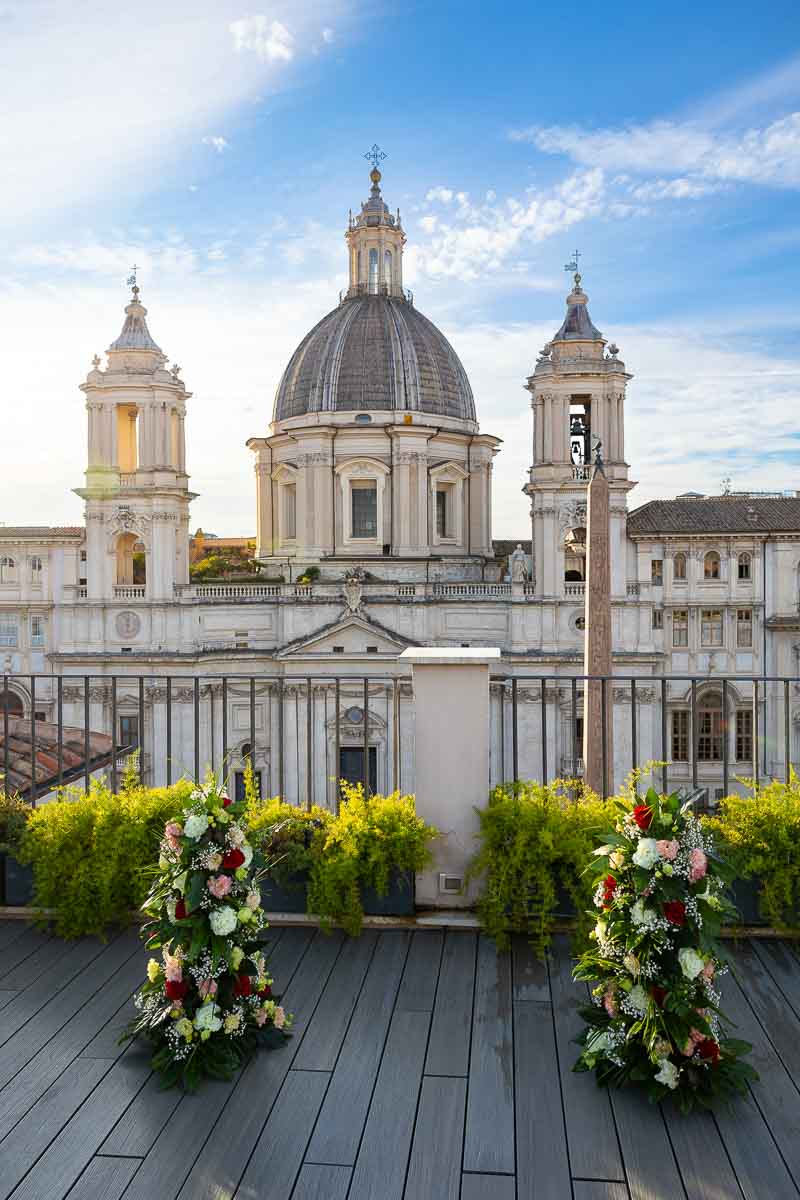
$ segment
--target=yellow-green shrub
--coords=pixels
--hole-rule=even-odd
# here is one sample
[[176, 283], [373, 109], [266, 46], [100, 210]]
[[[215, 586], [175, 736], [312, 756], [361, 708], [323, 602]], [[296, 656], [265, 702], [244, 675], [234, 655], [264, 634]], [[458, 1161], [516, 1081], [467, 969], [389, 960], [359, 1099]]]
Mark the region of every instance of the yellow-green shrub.
[[741, 878], [757, 878], [760, 883], [760, 910], [766, 921], [776, 927], [796, 927], [800, 922], [800, 780], [792, 770], [788, 783], [776, 781], [751, 789], [748, 795], [730, 795], [721, 800], [714, 816], [705, 818], [705, 824], [713, 834], [718, 849]]

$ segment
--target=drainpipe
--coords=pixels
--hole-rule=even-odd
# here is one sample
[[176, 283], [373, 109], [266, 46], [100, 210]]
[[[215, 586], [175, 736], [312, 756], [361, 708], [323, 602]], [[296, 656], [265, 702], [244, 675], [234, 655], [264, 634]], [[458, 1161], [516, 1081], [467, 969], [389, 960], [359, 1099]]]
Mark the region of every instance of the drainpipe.
[[[762, 630], [762, 675], [766, 677], [767, 673], [767, 565], [766, 561], [769, 536], [764, 541], [762, 560], [762, 597], [763, 607]], [[764, 777], [767, 778], [767, 749], [766, 726], [767, 698], [765, 681], [764, 692], [764, 726], [763, 749], [763, 769]]]
[[467, 508], [466, 519], [467, 529], [467, 548], [468, 558], [471, 554], [471, 448], [475, 434], [470, 436], [467, 449]]
[[[395, 508], [395, 499], [393, 489], [394, 485], [393, 470], [393, 439], [388, 431], [388, 427], [385, 427], [385, 434], [389, 442], [388, 460], [389, 466], [389, 477], [390, 531], [390, 556], [394, 556], [396, 543], [395, 538], [394, 520]], [[384, 534], [381, 530], [381, 539]]]
[[332, 558], [336, 558], [336, 516], [335, 512], [336, 504], [335, 444], [338, 433], [338, 428], [334, 426], [334, 430], [331, 445], [331, 479], [332, 487], [331, 491], [332, 505], [331, 509], [332, 529]]

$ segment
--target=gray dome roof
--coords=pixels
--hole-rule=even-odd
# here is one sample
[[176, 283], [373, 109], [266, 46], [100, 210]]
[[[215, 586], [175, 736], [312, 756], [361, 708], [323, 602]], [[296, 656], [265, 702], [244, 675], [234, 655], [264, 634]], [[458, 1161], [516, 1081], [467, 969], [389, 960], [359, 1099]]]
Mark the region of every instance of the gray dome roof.
[[317, 411], [375, 411], [410, 410], [476, 422], [474, 399], [466, 372], [452, 347], [442, 333], [404, 298], [368, 294], [347, 298], [308, 333], [292, 356], [276, 392], [273, 421], [279, 421]]

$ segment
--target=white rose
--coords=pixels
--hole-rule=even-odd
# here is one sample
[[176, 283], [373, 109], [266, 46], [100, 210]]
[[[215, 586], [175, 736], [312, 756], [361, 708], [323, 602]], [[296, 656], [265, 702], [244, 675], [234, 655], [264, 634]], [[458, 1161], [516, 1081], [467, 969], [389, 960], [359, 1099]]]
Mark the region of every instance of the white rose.
[[632, 952], [625, 955], [623, 961], [623, 965], [630, 974], [634, 976], [638, 976], [640, 969], [640, 963], [637, 957]]
[[647, 1011], [648, 1003], [648, 998], [641, 984], [636, 984], [628, 994], [628, 1001], [630, 1005], [638, 1014], [642, 1015]]
[[692, 948], [683, 948], [678, 952], [678, 957], [682, 972], [685, 978], [689, 980], [695, 979], [704, 968], [705, 962], [703, 958]]
[[660, 855], [657, 846], [657, 840], [649, 838], [642, 838], [639, 842], [637, 848], [632, 857], [634, 864], [645, 869], [650, 869], [659, 861]]
[[212, 911], [209, 918], [210, 925], [213, 933], [220, 936], [224, 936], [232, 932], [237, 926], [237, 914], [235, 910], [229, 906], [225, 905]]
[[213, 1002], [209, 1002], [201, 1006], [197, 1011], [194, 1018], [194, 1025], [197, 1030], [207, 1030], [210, 1032], [217, 1032], [222, 1026], [222, 1019], [216, 1015], [217, 1005]]
[[208, 818], [204, 815], [191, 815], [186, 821], [184, 827], [184, 835], [194, 840], [199, 839], [206, 831], [209, 825]]
[[655, 1076], [656, 1081], [660, 1082], [673, 1090], [678, 1087], [679, 1075], [678, 1068], [668, 1059], [664, 1059], [660, 1061], [660, 1070]]
[[649, 923], [650, 912], [642, 900], [637, 900], [631, 908], [631, 919], [635, 925], [644, 925]]
[[625, 860], [624, 855], [620, 850], [616, 850], [610, 855], [609, 864], [612, 869], [619, 869], [623, 865]]

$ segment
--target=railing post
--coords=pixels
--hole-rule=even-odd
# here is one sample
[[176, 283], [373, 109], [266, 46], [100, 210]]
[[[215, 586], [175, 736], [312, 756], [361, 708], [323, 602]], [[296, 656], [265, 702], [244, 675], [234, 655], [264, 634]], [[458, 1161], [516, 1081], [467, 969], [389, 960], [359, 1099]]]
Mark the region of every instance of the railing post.
[[[443, 831], [434, 845], [435, 866], [417, 875], [417, 903], [424, 906], [465, 907], [474, 902], [475, 884], [465, 894], [440, 890], [440, 874], [462, 881], [467, 863], [474, 853], [478, 821], [475, 809], [485, 807], [489, 793], [490, 667], [500, 659], [499, 648], [413, 648], [406, 649], [399, 658], [412, 668], [415, 708], [414, 762], [417, 809], [420, 815]], [[442, 723], [445, 712], [447, 716], [446, 732]]]

